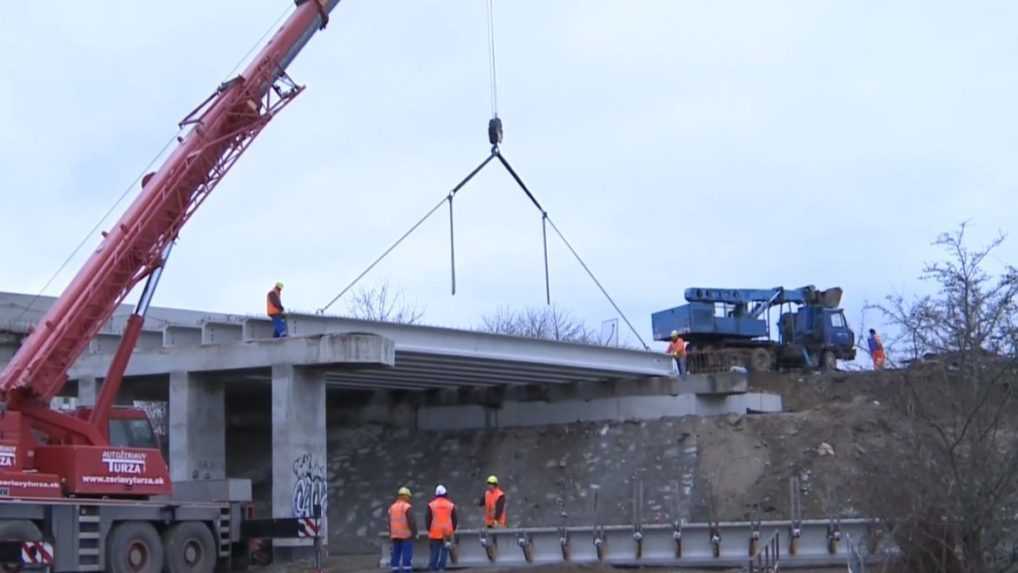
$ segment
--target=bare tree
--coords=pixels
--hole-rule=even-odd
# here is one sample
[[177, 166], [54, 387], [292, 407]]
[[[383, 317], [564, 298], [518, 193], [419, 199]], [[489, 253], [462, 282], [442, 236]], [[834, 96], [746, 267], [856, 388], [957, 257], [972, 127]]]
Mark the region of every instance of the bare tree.
[[935, 243], [946, 250], [946, 260], [925, 265], [921, 278], [935, 285], [936, 293], [909, 301], [900, 296], [890, 297], [881, 310], [899, 331], [898, 341], [914, 361], [902, 372], [889, 407], [893, 414], [887, 421], [883, 443], [863, 462], [867, 483], [866, 510], [878, 518], [903, 551], [904, 563], [910, 571], [949, 573], [994, 573], [1018, 570], [1011, 552], [1018, 505], [1018, 395], [1015, 334], [1018, 294], [1018, 272], [1008, 265], [995, 277], [985, 267], [986, 258], [1003, 240], [1002, 236], [976, 251], [965, 246], [965, 225], [953, 233], [941, 235]]
[[418, 324], [424, 316], [424, 310], [407, 301], [403, 290], [394, 291], [386, 282], [380, 286], [369, 288], [362, 288], [355, 291], [348, 307], [348, 315], [359, 319], [406, 324]]
[[944, 248], [948, 258], [943, 261], [925, 264], [921, 278], [938, 286], [937, 293], [909, 301], [900, 295], [887, 297], [887, 304], [876, 306], [901, 330], [895, 340], [909, 359], [916, 360], [924, 357], [956, 354], [960, 357], [982, 353], [1011, 356], [1016, 352], [1015, 329], [1018, 312], [1018, 269], [1009, 265], [996, 277], [990, 276], [984, 265], [986, 259], [1006, 238], [1001, 234], [983, 248], [972, 250], [965, 245], [966, 225], [962, 224], [956, 232], [941, 234], [933, 244]]
[[500, 307], [493, 313], [482, 317], [478, 330], [499, 334], [600, 345], [604, 343], [596, 333], [568, 311], [555, 305], [538, 307], [530, 307], [519, 310], [514, 310], [508, 307]]

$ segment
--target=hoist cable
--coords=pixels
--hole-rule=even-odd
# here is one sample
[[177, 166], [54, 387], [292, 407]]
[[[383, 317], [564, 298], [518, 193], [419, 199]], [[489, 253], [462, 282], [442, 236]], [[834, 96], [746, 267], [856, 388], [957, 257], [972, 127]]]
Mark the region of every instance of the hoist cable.
[[497, 119], [498, 115], [497, 78], [495, 47], [494, 2], [494, 0], [488, 0], [487, 4], [488, 26], [489, 60], [490, 82], [490, 96], [492, 117]]
[[450, 267], [451, 273], [451, 295], [456, 295], [456, 276], [454, 230], [454, 225], [453, 202], [454, 194], [450, 193], [447, 198], [449, 207], [449, 221], [450, 243], [450, 259], [451, 263]]
[[494, 156], [493, 153], [477, 166], [444, 197], [379, 256], [370, 264], [352, 281], [325, 305], [317, 310], [317, 314], [322, 314], [350, 290], [365, 276], [408, 237], [449, 200], [451, 206], [451, 198], [491, 161]]
[[[561, 232], [513, 168], [500, 152], [496, 150], [495, 154], [506, 169], [538, 210], [542, 213], [542, 217], [552, 228], [576, 259], [611, 305], [627, 325], [646, 350], [651, 350], [632, 324], [589, 267]], [[547, 254], [546, 256], [546, 293], [550, 302], [550, 287], [547, 282]]]
[[544, 265], [546, 288], [546, 302], [549, 306], [551, 304], [550, 295], [550, 280], [549, 265], [547, 241], [547, 213], [542, 211], [542, 236], [544, 260]]
[[558, 228], [550, 217], [547, 220], [549, 224], [597, 286], [605, 297], [616, 311], [620, 315], [631, 331], [641, 343], [645, 350], [650, 350], [650, 348], [639, 334], [626, 315], [619, 307], [615, 301], [600, 282], [588, 266]]
[[20, 322], [28, 312], [32, 310], [35, 304], [70, 263], [95, 234], [105, 222], [114, 212], [135, 187], [176, 140], [176, 136], [172, 136], [162, 148], [149, 162], [137, 177], [129, 184], [115, 201], [95, 224], [86, 234], [57, 269], [23, 309], [14, 322]]

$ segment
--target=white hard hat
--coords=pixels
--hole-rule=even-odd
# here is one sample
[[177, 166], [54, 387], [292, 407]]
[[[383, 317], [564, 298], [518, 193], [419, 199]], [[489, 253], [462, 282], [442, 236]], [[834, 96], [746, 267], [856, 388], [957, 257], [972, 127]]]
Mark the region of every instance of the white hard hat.
[[445, 486], [440, 484], [436, 487], [435, 491], [435, 495], [438, 496], [446, 495], [447, 491], [445, 487]]
[[679, 336], [679, 332], [676, 330], [672, 330], [670, 334], [671, 337], [674, 338]]

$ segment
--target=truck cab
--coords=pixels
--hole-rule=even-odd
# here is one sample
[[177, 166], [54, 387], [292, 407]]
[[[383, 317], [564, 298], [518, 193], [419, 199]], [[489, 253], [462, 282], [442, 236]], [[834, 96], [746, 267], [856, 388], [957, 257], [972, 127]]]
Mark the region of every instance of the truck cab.
[[837, 360], [851, 360], [855, 358], [855, 334], [848, 326], [843, 310], [839, 308], [827, 308], [820, 306], [805, 305], [793, 312], [787, 312], [781, 315], [779, 332], [781, 344], [799, 347], [805, 350], [811, 358], [811, 362], [825, 368], [833, 368]]

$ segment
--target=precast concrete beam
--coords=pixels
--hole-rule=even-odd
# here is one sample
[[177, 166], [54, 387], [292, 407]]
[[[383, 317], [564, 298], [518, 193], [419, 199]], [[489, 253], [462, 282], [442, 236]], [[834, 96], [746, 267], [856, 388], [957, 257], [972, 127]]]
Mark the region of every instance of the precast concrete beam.
[[[115, 353], [120, 344], [122, 339], [122, 335], [118, 333], [111, 333], [107, 332], [98, 334], [90, 341], [88, 351], [92, 354], [104, 354], [111, 355]], [[140, 333], [135, 345], [134, 352], [143, 352], [158, 349], [163, 347], [164, 339], [163, 333], [159, 331], [152, 331], [144, 330]]]
[[273, 338], [274, 329], [271, 319], [251, 318], [243, 320], [242, 327], [242, 336], [243, 340], [252, 340]]
[[203, 328], [199, 327], [176, 326], [170, 325], [163, 328], [163, 341], [162, 345], [167, 348], [174, 348], [198, 346], [202, 343]]
[[512, 363], [524, 366], [548, 365], [592, 370], [601, 372], [667, 376], [672, 372], [672, 359], [663, 353], [526, 338], [440, 327], [390, 323], [339, 317], [329, 317], [317, 315], [287, 314], [287, 320], [291, 335], [301, 335], [326, 332], [346, 332], [371, 333], [391, 339], [400, 353], [415, 353], [430, 356], [446, 356], [467, 359], [487, 359]]
[[243, 327], [241, 323], [233, 322], [206, 321], [202, 325], [202, 345], [222, 345], [241, 341], [243, 338]]
[[88, 352], [93, 354], [103, 355], [101, 354], [111, 355], [116, 352], [122, 338], [119, 334], [103, 333], [98, 334], [89, 341]]
[[[181, 349], [163, 349], [135, 354], [128, 365], [126, 376], [163, 375], [177, 370], [195, 373], [268, 368], [276, 364], [291, 364], [297, 366], [348, 367], [386, 367], [395, 364], [394, 349], [391, 341], [374, 335], [334, 334], [328, 335], [261, 340], [218, 345], [210, 345]], [[71, 369], [70, 378], [104, 375], [110, 356], [90, 355], [82, 357]], [[237, 324], [237, 333], [241, 327]]]

